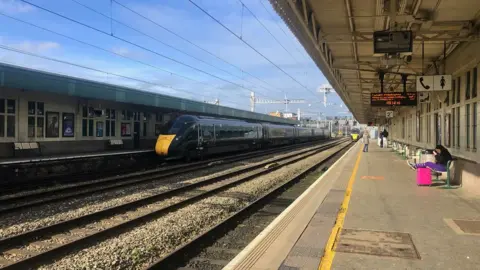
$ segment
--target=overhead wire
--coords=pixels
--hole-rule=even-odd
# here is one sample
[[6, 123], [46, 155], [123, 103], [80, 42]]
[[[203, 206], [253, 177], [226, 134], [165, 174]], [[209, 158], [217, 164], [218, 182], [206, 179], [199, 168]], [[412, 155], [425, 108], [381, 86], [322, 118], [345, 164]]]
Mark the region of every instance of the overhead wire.
[[104, 51], [135, 62], [143, 64], [162, 71], [166, 73], [199, 83], [208, 84], [204, 82], [172, 72], [157, 66], [149, 64], [139, 60], [131, 58], [122, 54], [114, 52], [96, 45], [92, 44], [70, 36], [63, 34], [41, 26], [37, 25], [15, 17], [11, 16], [0, 11], [0, 15], [8, 18], [22, 23], [42, 30], [74, 41], [100, 50]]
[[197, 57], [175, 47], [167, 43], [144, 32], [125, 23], [116, 19], [97, 10], [91, 7], [76, 0], [69, 0], [97, 14], [106, 18], [127, 28], [132, 30], [153, 40], [169, 48], [203, 63], [211, 67], [223, 71], [231, 76], [243, 81], [247, 81], [246, 80], [230, 72], [229, 71], [213, 65]]
[[[111, 1], [124, 8], [144, 19], [150, 22], [166, 31], [187, 43], [201, 50], [215, 58], [239, 70], [243, 73], [256, 79], [261, 82], [274, 88], [276, 87], [255, 75], [251, 74], [240, 67], [226, 60], [214, 53], [204, 48], [184, 37], [170, 29], [151, 19], [143, 15], [129, 7], [121, 3], [116, 0], [111, 0]], [[270, 90], [266, 88], [262, 86], [261, 87], [265, 89]]]
[[286, 48], [273, 34], [260, 20], [255, 14], [242, 0], [238, 0], [242, 5], [242, 6], [246, 8], [247, 10], [255, 19], [272, 37], [290, 56], [296, 63], [300, 65], [300, 64], [298, 61]]
[[26, 0], [19, 0], [44, 11], [52, 14], [90, 29], [102, 34], [106, 35], [124, 42], [154, 54], [171, 61], [190, 68], [204, 74], [220, 80], [231, 84], [243, 89], [250, 91], [250, 89], [248, 89], [239, 84], [226, 79], [222, 78], [210, 73], [180, 61], [153, 50], [120, 37], [104, 31], [97, 28], [81, 22], [59, 13], [49, 9], [30, 2]]
[[239, 36], [224, 24], [221, 22], [207, 11], [192, 0], [187, 0], [193, 5], [213, 20], [238, 39], [262, 57], [279, 70], [290, 78], [299, 85], [301, 86], [312, 94], [316, 97], [319, 98], [317, 94], [313, 92], [300, 82], [283, 69], [276, 64], [274, 62], [259, 51], [249, 43]]
[[283, 28], [284, 27], [281, 27], [277, 20], [276, 21], [274, 16], [268, 9], [265, 5], [263, 0], [258, 0], [258, 2], [260, 2], [263, 8], [270, 16], [277, 26], [289, 40], [291, 40], [294, 46], [293, 46], [299, 54], [307, 58], [307, 59], [311, 59], [303, 53], [298, 49], [298, 45], [294, 42], [290, 38]]
[[[0, 45], [0, 49], [2, 49], [38, 58], [68, 65], [81, 68], [88, 70], [115, 76], [121, 78], [138, 82], [170, 89], [190, 94], [194, 96], [198, 96], [198, 93], [191, 92], [183, 89], [178, 88], [171, 86], [156, 83], [142, 79], [132, 77], [114, 73], [96, 68], [86, 66], [55, 58], [26, 51], [1, 44]], [[236, 105], [244, 106], [235, 102], [229, 102]], [[145, 92], [150, 92], [146, 91], [142, 90]], [[163, 95], [168, 95], [167, 93]], [[215, 98], [217, 97], [209, 96]]]
[[[102, 51], [115, 55], [134, 62], [154, 68], [169, 74], [178, 76], [192, 81], [198, 83], [203, 84], [209, 86], [213, 86], [206, 82], [199, 81], [179, 74], [172, 73], [172, 72], [151, 64], [141, 61], [107, 49], [101, 47], [81, 40], [61, 33], [52, 30], [17, 18], [11, 16], [4, 13], [0, 11], [0, 15], [8, 18], [42, 30], [62, 37], [68, 39], [72, 40], [81, 44], [83, 44]], [[249, 97], [244, 95], [237, 95], [235, 96], [242, 97]], [[215, 86], [212, 87], [215, 88]]]
[[[299, 61], [277, 38], [268, 28], [256, 15], [242, 0], [238, 0], [249, 12], [255, 19], [269, 34], [290, 56], [296, 63], [297, 65], [302, 66], [302, 65]], [[262, 0], [259, 0], [264, 8], [270, 15], [272, 17], [271, 15], [261, 1]], [[279, 27], [278, 22], [277, 25], [283, 32], [286, 35], [282, 28]], [[305, 72], [305, 75], [307, 75], [307, 71], [306, 73], [304, 69], [303, 72]], [[271, 19], [276, 22], [274, 18]], [[299, 50], [295, 47], [297, 51]]]

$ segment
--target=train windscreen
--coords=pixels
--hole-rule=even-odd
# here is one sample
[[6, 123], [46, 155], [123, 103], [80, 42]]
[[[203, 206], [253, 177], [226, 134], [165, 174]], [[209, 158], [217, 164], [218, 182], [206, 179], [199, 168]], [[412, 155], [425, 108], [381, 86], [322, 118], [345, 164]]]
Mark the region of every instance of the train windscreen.
[[352, 129], [351, 132], [353, 134], [359, 134], [360, 132], [360, 130], [358, 129]]
[[179, 135], [184, 133], [187, 128], [195, 122], [195, 121], [193, 118], [189, 117], [179, 117], [174, 123], [172, 127], [169, 129], [168, 134], [174, 134]]

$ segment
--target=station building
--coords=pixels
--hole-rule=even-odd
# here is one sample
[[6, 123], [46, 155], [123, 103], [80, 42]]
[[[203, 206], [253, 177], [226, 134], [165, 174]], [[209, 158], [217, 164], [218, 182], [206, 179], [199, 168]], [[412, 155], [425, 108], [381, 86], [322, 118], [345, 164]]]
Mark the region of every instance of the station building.
[[121, 147], [127, 149], [153, 149], [157, 136], [166, 130], [168, 123], [179, 115], [189, 113], [292, 125], [297, 121], [272, 116], [158, 94], [120, 86], [107, 84], [2, 64], [0, 70], [0, 157], [14, 157], [16, 150], [21, 151], [22, 145], [27, 148], [34, 147], [44, 156], [102, 151]]

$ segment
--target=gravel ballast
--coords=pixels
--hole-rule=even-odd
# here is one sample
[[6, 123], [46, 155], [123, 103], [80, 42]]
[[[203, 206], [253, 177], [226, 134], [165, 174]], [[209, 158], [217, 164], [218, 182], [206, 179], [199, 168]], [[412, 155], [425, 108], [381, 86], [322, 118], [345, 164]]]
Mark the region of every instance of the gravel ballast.
[[279, 169], [271, 173], [231, 188], [225, 191], [169, 214], [115, 237], [102, 242], [96, 245], [69, 255], [52, 264], [41, 267], [41, 269], [138, 269], [143, 268], [172, 251], [178, 246], [192, 239], [197, 235], [218, 223], [268, 191], [306, 168], [311, 166], [328, 155], [332, 150], [327, 150], [296, 163]]
[[[63, 202], [53, 203], [38, 207], [36, 207], [17, 213], [9, 214], [1, 217], [0, 228], [0, 238], [16, 235], [32, 230], [88, 214], [153, 195], [163, 191], [184, 185], [199, 182], [203, 180], [247, 167], [259, 162], [263, 162], [292, 153], [291, 152], [281, 154], [271, 155], [261, 158], [257, 158], [232, 164], [218, 165], [196, 173], [182, 175], [135, 186], [128, 187], [99, 194], [95, 194], [84, 198], [72, 199]], [[194, 178], [197, 174], [202, 174], [203, 176]], [[308, 147], [297, 151], [313, 148], [314, 147]]]

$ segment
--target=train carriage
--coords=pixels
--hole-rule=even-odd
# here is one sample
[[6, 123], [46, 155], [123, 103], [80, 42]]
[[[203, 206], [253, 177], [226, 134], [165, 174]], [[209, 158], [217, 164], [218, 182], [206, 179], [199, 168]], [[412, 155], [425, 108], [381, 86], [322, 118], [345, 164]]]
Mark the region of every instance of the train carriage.
[[355, 142], [359, 140], [360, 138], [360, 130], [356, 128], [353, 128], [350, 133], [350, 134], [352, 141], [356, 141]]
[[311, 140], [314, 134], [313, 133], [313, 129], [311, 128], [296, 127], [295, 129], [296, 131], [296, 142], [305, 142]]
[[155, 148], [156, 153], [161, 156], [166, 156], [170, 158], [184, 158], [188, 160], [213, 154], [243, 150], [261, 147], [263, 126], [261, 124], [251, 123], [242, 121], [185, 115], [176, 119], [173, 125], [167, 133], [159, 136]]
[[209, 155], [223, 153], [257, 149], [263, 147], [292, 144], [298, 142], [302, 142], [327, 138], [325, 130], [263, 123], [262, 124], [239, 120], [223, 119], [209, 117], [184, 115], [177, 118], [166, 134], [161, 134], [158, 138], [155, 147], [156, 153], [169, 159], [185, 158], [187, 160], [194, 158], [201, 158]]
[[263, 138], [264, 144], [269, 145], [281, 145], [290, 144], [294, 143], [295, 137], [295, 127], [291, 126], [281, 125], [265, 124], [261, 124], [264, 129]]

